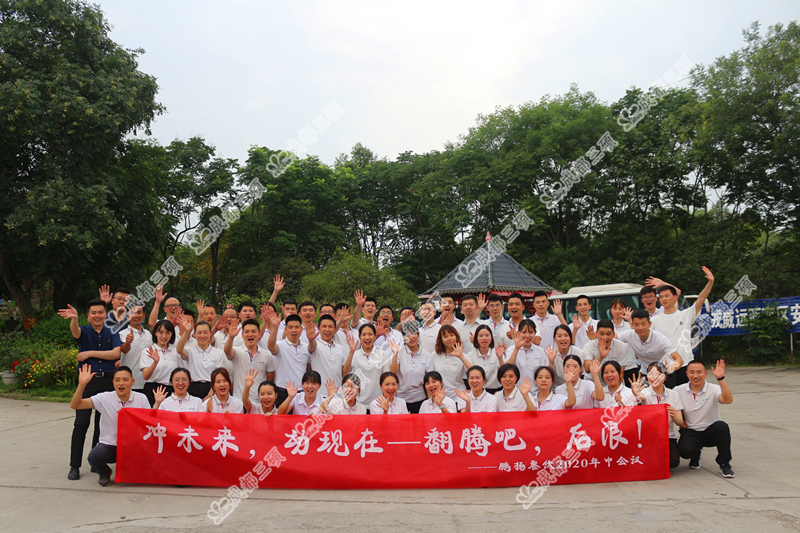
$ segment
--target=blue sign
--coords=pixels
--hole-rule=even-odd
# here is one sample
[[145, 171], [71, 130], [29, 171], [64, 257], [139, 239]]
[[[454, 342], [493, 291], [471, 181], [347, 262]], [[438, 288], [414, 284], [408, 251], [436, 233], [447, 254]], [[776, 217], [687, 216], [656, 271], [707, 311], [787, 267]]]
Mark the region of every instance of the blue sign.
[[707, 312], [704, 305], [701, 315], [696, 322], [701, 330], [707, 331], [707, 336], [745, 335], [750, 332], [744, 327], [743, 320], [750, 315], [755, 315], [768, 308], [776, 308], [792, 324], [785, 332], [800, 332], [800, 297], [768, 299], [735, 302], [717, 302], [711, 304], [711, 313]]

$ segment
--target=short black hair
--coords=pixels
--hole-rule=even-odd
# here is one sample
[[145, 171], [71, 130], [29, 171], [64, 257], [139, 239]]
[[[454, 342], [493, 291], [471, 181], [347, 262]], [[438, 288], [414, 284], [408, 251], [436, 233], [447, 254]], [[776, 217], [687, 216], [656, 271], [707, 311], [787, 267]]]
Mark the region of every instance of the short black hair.
[[119, 293], [129, 295], [133, 294], [131, 290], [127, 288], [123, 287], [118, 287], [114, 292], [114, 294]]
[[192, 317], [192, 319], [196, 319], [197, 318], [195, 312], [190, 309], [186, 308], [182, 308], [183, 314]]
[[487, 303], [492, 302], [499, 302], [504, 303], [502, 298], [500, 295], [496, 294], [492, 294], [491, 293], [487, 299]]
[[392, 315], [393, 318], [394, 316], [394, 311], [392, 307], [388, 305], [383, 305], [378, 309], [378, 313], [379, 315], [381, 311], [385, 309], [389, 309], [391, 311]]
[[87, 304], [87, 310], [89, 310], [93, 307], [96, 306], [102, 306], [105, 312], [106, 308], [107, 310], [105, 302], [99, 299], [91, 299]]
[[586, 299], [591, 305], [591, 301], [587, 295], [583, 294], [579, 295], [575, 300], [577, 304], [577, 302], [582, 299]]
[[244, 328], [244, 327], [248, 325], [255, 325], [260, 331], [260, 325], [256, 319], [246, 319], [242, 324], [242, 332]]
[[334, 307], [334, 311], [337, 312], [342, 309], [350, 307], [349, 306], [349, 305], [345, 303], [341, 302], [339, 303], [337, 303]]
[[639, 293], [640, 297], [649, 294], [655, 294], [656, 292], [654, 288], [650, 286], [645, 286], [644, 288], [643, 286]]
[[677, 296], [677, 292], [676, 288], [670, 285], [665, 285], [658, 287], [656, 291], [659, 295], [663, 291], [668, 291], [674, 295], [675, 296]]
[[371, 302], [375, 304], [377, 307], [377, 302], [375, 298], [370, 296], [367, 296], [365, 299], [365, 303], [367, 302]]
[[549, 299], [548, 296], [548, 294], [544, 291], [536, 291], [533, 296], [533, 298], [534, 300], [539, 297], [544, 296], [544, 297]]
[[600, 321], [599, 319], [596, 329], [596, 331], [598, 331], [602, 328], [608, 328], [612, 330], [613, 331], [615, 331], [615, 327], [613, 321], [609, 319], [601, 319]]
[[471, 294], [467, 294], [462, 297], [461, 300], [462, 306], [463, 304], [463, 302], [467, 300], [473, 300], [477, 305], [477, 298], [475, 295]]
[[498, 380], [502, 380], [502, 378], [509, 370], [513, 371], [516, 376], [518, 382], [520, 378], [520, 372], [518, 367], [514, 364], [505, 363], [499, 367], [497, 375], [498, 376]]
[[299, 305], [297, 310], [301, 310], [305, 307], [310, 306], [316, 311], [317, 307], [315, 303], [313, 301], [307, 300], [303, 300]]
[[509, 294], [507, 301], [510, 302], [510, 300], [514, 298], [518, 299], [522, 302], [524, 303], [524, 299], [522, 295], [520, 293], [516, 292]]
[[324, 314], [322, 315], [321, 315], [318, 321], [318, 325], [322, 326], [321, 325], [324, 320], [328, 320], [334, 323], [334, 328], [336, 325], [336, 321], [334, 317], [332, 315], [328, 314]]
[[282, 305], [293, 305], [297, 306], [297, 302], [293, 299], [290, 298], [283, 301]]
[[301, 317], [297, 314], [293, 314], [288, 316], [285, 319], [285, 324], [288, 325], [290, 321], [291, 322], [299, 322], [302, 326], [302, 321]]
[[650, 317], [649, 312], [645, 309], [637, 309], [631, 313], [631, 320], [636, 319], [646, 319], [650, 322]]
[[257, 311], [257, 308], [255, 304], [251, 300], [248, 300], [241, 302], [237, 308], [237, 313], [240, 313], [244, 307], [250, 307], [255, 311]]
[[133, 373], [131, 369], [127, 366], [122, 365], [117, 368], [114, 372], [112, 378], [118, 373], [121, 372], [128, 372], [133, 378]]

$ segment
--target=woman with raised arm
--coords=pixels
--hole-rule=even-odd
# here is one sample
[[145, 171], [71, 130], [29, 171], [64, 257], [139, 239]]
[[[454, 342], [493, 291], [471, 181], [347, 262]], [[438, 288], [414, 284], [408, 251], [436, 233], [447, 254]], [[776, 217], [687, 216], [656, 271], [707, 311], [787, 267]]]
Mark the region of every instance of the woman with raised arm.
[[649, 365], [647, 375], [650, 386], [645, 388], [641, 386], [641, 379], [632, 383], [632, 391], [642, 405], [655, 405], [666, 404], [670, 416], [669, 430], [670, 469], [680, 466], [680, 457], [678, 447], [677, 433], [674, 427], [682, 427], [684, 423], [683, 412], [684, 406], [676, 390], [665, 388], [664, 384], [669, 372], [665, 365], [659, 362], [654, 362]]
[[502, 389], [497, 377], [497, 372], [502, 362], [502, 354], [498, 355], [496, 354], [494, 337], [489, 326], [484, 324], [479, 326], [476, 330], [472, 342], [475, 349], [468, 354], [467, 357], [469, 364], [467, 371], [474, 366], [478, 366], [483, 368], [486, 378], [485, 389], [492, 396]]
[[518, 367], [521, 377], [534, 379], [534, 371], [541, 366], [546, 366], [548, 361], [547, 356], [543, 350], [533, 342], [536, 335], [536, 326], [532, 320], [525, 319], [520, 322], [515, 339], [514, 345], [508, 348], [505, 353], [504, 362], [509, 364], [513, 364]]
[[392, 359], [397, 361], [397, 368], [392, 370], [397, 374], [399, 380], [397, 396], [405, 401], [409, 412], [416, 414], [425, 398], [425, 390], [423, 384], [423, 377], [432, 365], [432, 355], [420, 347], [419, 340], [419, 334], [418, 330], [407, 329], [404, 336], [405, 344], [400, 349], [397, 356]]
[[497, 412], [510, 412], [533, 411], [537, 410], [530, 391], [534, 382], [529, 378], [525, 378], [519, 381], [520, 373], [516, 365], [506, 363], [500, 366], [498, 373], [498, 378], [503, 388], [504, 389], [494, 394], [497, 399]]
[[614, 299], [611, 304], [610, 310], [614, 327], [615, 338], [621, 333], [632, 329], [630, 322], [630, 316], [633, 310], [625, 304], [624, 300], [620, 299]]
[[176, 368], [171, 372], [170, 381], [173, 391], [170, 395], [164, 386], [160, 386], [155, 390], [154, 395], [155, 402], [152, 408], [173, 412], [196, 412], [203, 407], [203, 401], [200, 397], [193, 396], [188, 393], [189, 388], [192, 381], [189, 370], [182, 368]]
[[211, 375], [212, 393], [211, 397], [197, 410], [212, 413], [225, 414], [229, 413], [236, 414], [240, 414], [244, 412], [243, 402], [237, 398], [231, 395], [233, 385], [229, 374], [227, 370], [223, 368], [218, 368], [213, 371]]
[[189, 387], [189, 394], [201, 398], [206, 398], [209, 394], [211, 386], [210, 379], [211, 372], [217, 368], [223, 367], [227, 360], [223, 350], [210, 345], [212, 335], [210, 324], [201, 320], [194, 327], [195, 346], [187, 345], [193, 329], [186, 324], [182, 317], [177, 320], [181, 335], [177, 343], [176, 350], [182, 359], [182, 363], [191, 373], [194, 379]]
[[[583, 366], [579, 357], [574, 355], [569, 355], [565, 357], [563, 365], [563, 373], [569, 372], [573, 377], [571, 383], [576, 399], [576, 403], [570, 409], [590, 409], [594, 408], [594, 401], [603, 401], [605, 397], [603, 386], [599, 376], [601, 366], [599, 361], [593, 360], [591, 364], [592, 382], [581, 378], [581, 374]], [[555, 393], [568, 397], [567, 383], [556, 386]]]
[[[595, 402], [595, 408], [619, 407], [624, 406], [633, 406], [638, 405], [638, 401], [630, 389], [622, 383], [622, 375], [621, 367], [617, 361], [607, 361], [601, 365], [601, 374], [606, 384], [604, 390], [605, 400]], [[634, 383], [641, 382], [642, 376]]]
[[436, 353], [433, 355], [431, 368], [442, 376], [446, 396], [454, 402], [457, 400], [456, 389], [465, 390], [463, 380], [467, 368], [473, 366], [463, 354], [463, 347], [460, 341], [460, 337], [456, 329], [450, 325], [442, 325], [439, 331], [435, 346]]
[[266, 380], [260, 383], [258, 390], [258, 402], [252, 402], [250, 399], [250, 390], [254, 383], [259, 370], [252, 368], [246, 373], [244, 387], [242, 395], [242, 399], [245, 410], [250, 414], [262, 415], [268, 417], [278, 413], [278, 409], [275, 405], [277, 398], [277, 385], [272, 381]]
[[167, 394], [174, 392], [170, 380], [171, 372], [180, 366], [180, 356], [175, 349], [174, 343], [176, 338], [174, 325], [167, 318], [157, 322], [155, 326], [153, 336], [157, 342], [142, 352], [139, 365], [146, 383], [142, 392], [146, 395], [152, 407], [155, 401], [154, 392], [159, 386], [163, 386]]
[[486, 383], [486, 376], [483, 367], [476, 365], [468, 369], [468, 383], [470, 387], [470, 391], [459, 394], [459, 398], [463, 401], [456, 405], [461, 412], [484, 413], [494, 413], [498, 411], [497, 402], [497, 398], [486, 389], [484, 387]]
[[[352, 373], [360, 376], [363, 382], [359, 393], [358, 402], [368, 409], [369, 405], [381, 392], [379, 382], [381, 373], [391, 370], [393, 356], [374, 346], [377, 330], [373, 324], [368, 323], [360, 326], [359, 331], [360, 348], [358, 348], [358, 341], [351, 335], [346, 336], [350, 351], [342, 370], [343, 376]], [[394, 344], [397, 349], [400, 347]]]
[[428, 399], [423, 402], [420, 408], [420, 414], [449, 413], [457, 413], [456, 403], [448, 397], [447, 397], [442, 377], [440, 373], [436, 371], [429, 371], [424, 377], [425, 390], [427, 391]]
[[552, 392], [553, 379], [555, 375], [554, 371], [548, 366], [542, 366], [535, 370], [534, 378], [539, 392], [534, 398], [537, 411], [546, 411], [561, 410], [571, 408], [575, 405], [576, 399], [573, 382], [580, 374], [579, 370], [571, 368], [565, 370], [565, 382], [567, 390], [567, 395], [556, 394]]
[[278, 410], [278, 414], [287, 414], [291, 412], [297, 415], [309, 415], [317, 413], [323, 400], [322, 396], [317, 393], [321, 387], [321, 377], [319, 373], [315, 371], [307, 371], [302, 378], [302, 389], [304, 394], [298, 396], [298, 390], [294, 382], [289, 381], [286, 388], [288, 393], [288, 397], [281, 405]]
[[578, 357], [581, 362], [581, 368], [583, 368], [583, 352], [573, 344], [572, 332], [569, 327], [562, 324], [558, 326], [554, 329], [554, 340], [555, 344], [547, 347], [545, 351], [548, 360], [548, 364], [555, 373], [554, 383], [557, 387], [564, 384], [564, 364], [567, 356], [572, 355]]
[[396, 396], [399, 381], [397, 375], [392, 372], [384, 372], [380, 377], [380, 385], [382, 392], [372, 403], [369, 410], [370, 414], [409, 414], [406, 403], [403, 399]]
[[326, 383], [326, 388], [328, 393], [327, 397], [320, 406], [320, 412], [335, 415], [356, 415], [367, 414], [366, 408], [357, 401], [360, 389], [360, 378], [354, 374], [349, 374], [343, 377], [341, 393], [337, 393], [338, 389], [334, 381], [329, 379]]

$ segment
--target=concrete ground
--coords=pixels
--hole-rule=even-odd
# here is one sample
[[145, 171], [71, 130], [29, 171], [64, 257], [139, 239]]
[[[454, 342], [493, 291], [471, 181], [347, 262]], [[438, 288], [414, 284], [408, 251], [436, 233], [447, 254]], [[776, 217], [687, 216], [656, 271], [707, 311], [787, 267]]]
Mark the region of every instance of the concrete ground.
[[[720, 410], [732, 429], [735, 479], [721, 478], [711, 449], [704, 453], [701, 470], [689, 470], [685, 460], [668, 480], [641, 482], [554, 486], [527, 511], [515, 500], [519, 488], [449, 490], [366, 490], [362, 491], [256, 490], [218, 527], [205, 516], [211, 502], [225, 496], [226, 489], [116, 484], [102, 489], [84, 462], [81, 481], [67, 481], [69, 444], [74, 414], [66, 404], [0, 399], [0, 444], [6, 455], [0, 481], [0, 532], [98, 531], [135, 532], [190, 531], [240, 532], [274, 530], [284, 532], [325, 530], [331, 532], [381, 531], [491, 532], [532, 531], [680, 532], [701, 531], [800, 531], [800, 368], [730, 368], [727, 372], [735, 403]], [[386, 472], [387, 484], [391, 484], [391, 472]]]

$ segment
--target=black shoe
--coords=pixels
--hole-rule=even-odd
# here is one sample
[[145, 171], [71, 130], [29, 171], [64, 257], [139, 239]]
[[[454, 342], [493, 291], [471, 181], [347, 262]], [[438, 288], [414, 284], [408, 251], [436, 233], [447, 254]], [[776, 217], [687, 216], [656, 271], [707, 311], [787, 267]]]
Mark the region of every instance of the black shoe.
[[68, 476], [68, 480], [79, 480], [80, 478], [80, 472], [79, 468], [73, 467], [71, 467]]
[[732, 478], [736, 477], [729, 463], [725, 463], [720, 465], [720, 472], [723, 478]]
[[699, 469], [700, 467], [700, 460], [702, 453], [703, 452], [699, 451], [696, 458], [690, 459], [689, 466], [690, 469]]
[[96, 473], [98, 472], [96, 468], [97, 467], [92, 466], [90, 469], [91, 474], [92, 473]]
[[98, 485], [105, 487], [108, 486], [112, 483], [111, 476], [111, 469], [109, 468], [104, 472], [99, 475]]

